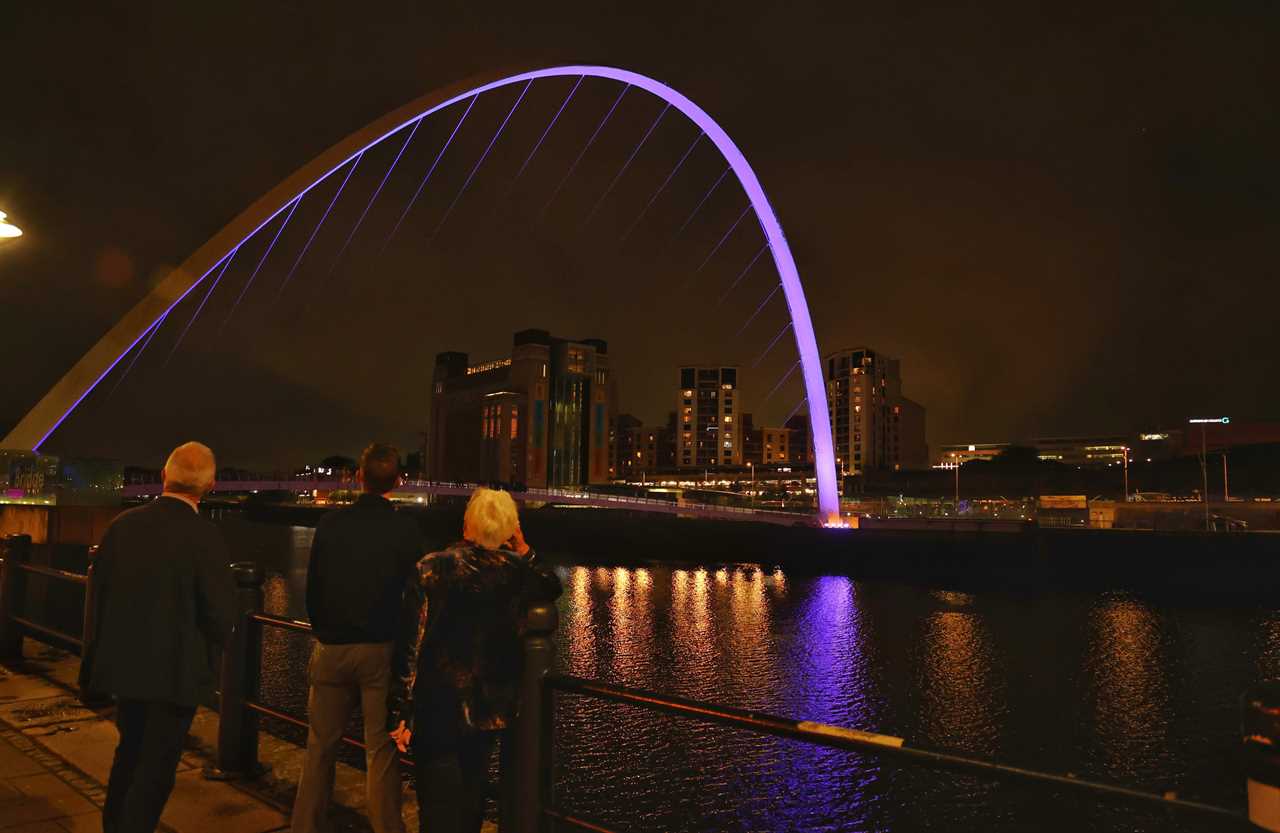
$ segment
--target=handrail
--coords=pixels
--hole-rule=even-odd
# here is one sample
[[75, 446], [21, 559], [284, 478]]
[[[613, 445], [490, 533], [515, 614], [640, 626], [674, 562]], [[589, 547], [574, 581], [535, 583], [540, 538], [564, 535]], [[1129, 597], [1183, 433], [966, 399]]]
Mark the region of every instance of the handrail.
[[88, 575], [40, 565], [25, 563], [16, 563], [17, 568], [25, 572], [49, 577], [81, 585], [87, 585]]
[[[719, 724], [802, 741], [822, 746], [903, 759], [910, 764], [985, 774], [992, 777], [1028, 781], [1058, 787], [1078, 789], [1110, 797], [1158, 805], [1167, 809], [1212, 816], [1223, 821], [1240, 824], [1242, 829], [1255, 829], [1244, 815], [1217, 806], [1065, 775], [1044, 772], [912, 746], [902, 738], [809, 721], [799, 721], [748, 710], [710, 704], [685, 698], [655, 693], [567, 675], [548, 674], [544, 681], [548, 688], [640, 707], [714, 724]], [[597, 827], [583, 827], [590, 830], [603, 830]]]
[[291, 630], [310, 634], [313, 633], [313, 626], [306, 621], [280, 617], [264, 613], [255, 613], [250, 615], [251, 620], [262, 624], [287, 630]]
[[82, 650], [84, 646], [83, 639], [41, 624], [27, 618], [11, 614], [8, 618], [26, 629], [73, 645]]

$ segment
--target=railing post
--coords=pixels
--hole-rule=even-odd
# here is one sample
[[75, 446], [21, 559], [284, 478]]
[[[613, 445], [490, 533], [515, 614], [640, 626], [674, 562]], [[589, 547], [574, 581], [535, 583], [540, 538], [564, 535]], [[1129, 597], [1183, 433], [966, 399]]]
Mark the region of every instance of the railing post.
[[89, 653], [91, 645], [96, 635], [96, 596], [93, 583], [98, 546], [89, 546], [87, 557], [87, 564], [82, 629], [82, 659]]
[[235, 579], [236, 617], [234, 627], [223, 648], [221, 670], [218, 741], [216, 767], [205, 772], [206, 777], [220, 780], [255, 777], [263, 770], [258, 761], [258, 715], [246, 707], [246, 701], [257, 700], [259, 695], [262, 642], [262, 627], [250, 619], [251, 615], [262, 612], [265, 575], [261, 567], [251, 561], [231, 564]]
[[503, 756], [502, 788], [503, 810], [500, 819], [501, 833], [540, 833], [549, 829], [541, 811], [552, 803], [554, 744], [553, 726], [554, 698], [544, 681], [554, 662], [554, 634], [559, 619], [554, 604], [537, 604], [527, 611], [522, 649], [523, 667], [519, 713], [504, 742], [513, 745], [510, 754]]
[[19, 568], [29, 561], [31, 549], [31, 536], [23, 534], [7, 536], [3, 542], [4, 558], [3, 567], [0, 571], [0, 660], [21, 660], [23, 633], [22, 628], [12, 617], [21, 613], [26, 581], [25, 572]]
[[1280, 681], [1272, 680], [1257, 685], [1244, 694], [1242, 705], [1242, 732], [1249, 820], [1260, 828], [1269, 831], [1280, 831], [1280, 755], [1276, 745], [1280, 743]]

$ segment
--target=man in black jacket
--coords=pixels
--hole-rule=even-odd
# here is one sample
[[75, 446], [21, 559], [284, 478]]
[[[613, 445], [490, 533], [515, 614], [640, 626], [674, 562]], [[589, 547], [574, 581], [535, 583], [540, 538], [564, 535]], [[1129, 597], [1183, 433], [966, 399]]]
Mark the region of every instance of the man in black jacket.
[[314, 536], [307, 578], [307, 609], [317, 642], [310, 662], [309, 728], [307, 748], [292, 817], [292, 833], [316, 833], [327, 830], [327, 814], [333, 786], [336, 755], [343, 731], [358, 703], [363, 715], [367, 765], [367, 811], [376, 833], [404, 833], [396, 750], [387, 731], [387, 704], [392, 644], [397, 632], [402, 596], [411, 570], [424, 551], [420, 529], [414, 520], [397, 512], [384, 495], [399, 484], [399, 453], [392, 446], [373, 444], [361, 454], [358, 476], [363, 492], [353, 506], [332, 512], [321, 520]]
[[80, 669], [80, 686], [85, 693], [110, 694], [117, 699], [117, 725], [120, 733], [103, 810], [104, 833], [153, 833], [174, 785], [177, 764], [198, 704], [213, 699], [213, 645], [223, 645], [234, 621], [234, 588], [227, 548], [218, 527], [198, 515], [198, 501], [214, 486], [214, 454], [205, 446], [191, 441], [175, 449], [164, 466], [164, 493], [152, 503], [121, 513], [106, 530], [96, 559], [92, 582], [97, 604], [95, 629]]

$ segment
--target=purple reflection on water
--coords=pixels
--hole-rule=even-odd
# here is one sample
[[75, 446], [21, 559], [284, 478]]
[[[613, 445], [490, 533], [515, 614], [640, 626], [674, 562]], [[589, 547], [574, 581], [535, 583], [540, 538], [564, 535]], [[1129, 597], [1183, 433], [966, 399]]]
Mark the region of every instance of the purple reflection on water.
[[[874, 731], [880, 721], [868, 668], [866, 627], [852, 580], [843, 576], [817, 577], [801, 605], [792, 650], [781, 652], [784, 714], [796, 718]], [[777, 798], [771, 829], [781, 831], [812, 829], [815, 819], [841, 819], [843, 831], [870, 829], [873, 815], [872, 788], [881, 771], [875, 759], [802, 742], [782, 741], [776, 776], [785, 787]]]

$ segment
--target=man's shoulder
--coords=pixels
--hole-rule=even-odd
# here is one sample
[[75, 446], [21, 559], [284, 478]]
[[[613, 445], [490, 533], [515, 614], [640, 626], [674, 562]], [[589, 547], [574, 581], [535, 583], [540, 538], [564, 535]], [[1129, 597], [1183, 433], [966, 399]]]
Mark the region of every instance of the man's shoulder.
[[203, 517], [186, 505], [172, 498], [157, 498], [147, 503], [123, 511], [112, 520], [109, 526], [121, 529], [154, 526], [166, 526], [179, 525], [195, 529], [216, 531], [218, 527], [215, 523]]

